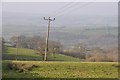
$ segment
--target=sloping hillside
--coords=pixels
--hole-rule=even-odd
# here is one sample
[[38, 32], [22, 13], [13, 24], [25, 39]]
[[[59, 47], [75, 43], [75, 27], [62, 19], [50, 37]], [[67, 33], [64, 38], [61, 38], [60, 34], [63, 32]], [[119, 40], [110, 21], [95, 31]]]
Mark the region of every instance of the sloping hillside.
[[[43, 60], [43, 58], [41, 54], [36, 54], [34, 50], [22, 48], [18, 48], [18, 56], [16, 55], [17, 51], [17, 49], [12, 47], [9, 47], [8, 46], [7, 51], [6, 53], [3, 53], [3, 59], [6, 60], [16, 60], [14, 59], [23, 60]], [[60, 54], [48, 54], [47, 56], [47, 60], [50, 61], [81, 61], [79, 59], [68, 56], [67, 56]]]

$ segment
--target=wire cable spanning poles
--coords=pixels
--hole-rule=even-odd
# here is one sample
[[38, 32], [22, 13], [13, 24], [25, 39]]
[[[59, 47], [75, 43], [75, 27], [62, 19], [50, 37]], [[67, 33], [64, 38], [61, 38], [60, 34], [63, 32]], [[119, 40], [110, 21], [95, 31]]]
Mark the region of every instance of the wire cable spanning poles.
[[44, 57], [44, 61], [48, 60], [47, 59], [48, 46], [49, 36], [50, 24], [50, 22], [55, 20], [55, 18], [49, 18], [51, 17], [47, 18], [43, 17], [45, 18], [43, 19], [48, 21], [48, 26], [46, 38], [46, 44]]

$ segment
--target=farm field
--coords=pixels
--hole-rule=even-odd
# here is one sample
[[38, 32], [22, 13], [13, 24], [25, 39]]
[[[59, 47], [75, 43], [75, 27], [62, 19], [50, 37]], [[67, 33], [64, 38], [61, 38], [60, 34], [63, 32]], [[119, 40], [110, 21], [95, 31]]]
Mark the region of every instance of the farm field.
[[[3, 63], [3, 78], [118, 78], [118, 63], [114, 62], [67, 62], [53, 61], [49, 61], [45, 62], [41, 61], [17, 61], [11, 60], [7, 61], [9, 60], [4, 60]], [[18, 65], [22, 65], [24, 64], [25, 66], [29, 66], [34, 65], [38, 67], [35, 68], [31, 68], [33, 69], [24, 72], [20, 72], [17, 70], [13, 70], [9, 69], [8, 64], [10, 63]], [[24, 67], [23, 65], [22, 67]]]

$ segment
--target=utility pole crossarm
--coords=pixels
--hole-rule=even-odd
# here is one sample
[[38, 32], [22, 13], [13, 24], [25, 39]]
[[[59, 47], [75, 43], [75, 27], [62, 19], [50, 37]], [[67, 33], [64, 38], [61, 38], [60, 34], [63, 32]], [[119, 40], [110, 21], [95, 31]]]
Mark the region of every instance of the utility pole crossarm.
[[54, 21], [55, 19], [56, 18], [51, 19], [49, 16], [49, 18], [45, 18], [44, 16], [44, 20]]
[[48, 22], [48, 28], [46, 38], [46, 46], [45, 50], [44, 61], [48, 60], [47, 59], [48, 46], [49, 36], [50, 24], [50, 22], [55, 20], [55, 18], [53, 18], [53, 19], [49, 17], [50, 18], [45, 18], [44, 16], [44, 20], [47, 20]]
[[55, 19], [54, 17], [53, 19], [49, 19], [52, 21], [56, 20]]
[[46, 19], [44, 16], [44, 20], [48, 20], [50, 19]]

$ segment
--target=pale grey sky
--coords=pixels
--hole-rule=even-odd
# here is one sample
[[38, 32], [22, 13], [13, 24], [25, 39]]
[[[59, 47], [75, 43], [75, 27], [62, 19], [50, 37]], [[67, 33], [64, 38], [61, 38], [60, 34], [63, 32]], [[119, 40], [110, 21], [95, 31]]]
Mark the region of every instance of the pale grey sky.
[[[63, 25], [67, 25], [67, 26], [72, 24], [81, 25], [79, 24], [84, 25], [93, 24], [102, 25], [109, 24], [109, 25], [113, 24], [113, 25], [117, 24], [118, 7], [118, 3], [116, 2], [4, 2], [2, 5], [3, 18], [4, 20], [2, 21], [6, 23], [4, 24], [8, 24], [8, 23], [12, 24], [16, 23], [17, 24], [31, 24], [40, 25], [40, 17], [41, 19], [41, 24], [42, 24], [46, 25], [45, 20], [44, 22], [43, 17], [54, 17], [56, 18], [56, 22], [52, 24], [54, 24], [59, 25], [57, 24]], [[92, 17], [87, 17], [88, 15]], [[108, 17], [110, 18], [107, 18]]]
[[[3, 13], [9, 13], [7, 12], [14, 13], [19, 13], [23, 14], [21, 13], [28, 14], [53, 14], [59, 12], [60, 15], [60, 13], [65, 14], [70, 14], [68, 13], [75, 14], [81, 14], [96, 15], [117, 15], [117, 3], [113, 2], [83, 2], [85, 3], [79, 2], [75, 3], [71, 2], [72, 3], [68, 2], [70, 3], [66, 2], [68, 3], [62, 2], [64, 3], [60, 2], [62, 3], [54, 2], [37, 2], [39, 3], [34, 2], [30, 3], [31, 2], [18, 2], [20, 3], [14, 2], [15, 3], [7, 2], [9, 3], [5, 2], [7, 3], [3, 3]], [[66, 9], [61, 9], [61, 7], [64, 8]]]
[[119, 0], [0, 0], [3, 2], [72, 2], [70, 1], [75, 2], [119, 2]]

